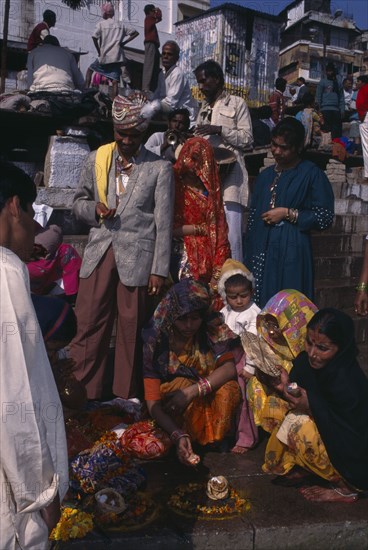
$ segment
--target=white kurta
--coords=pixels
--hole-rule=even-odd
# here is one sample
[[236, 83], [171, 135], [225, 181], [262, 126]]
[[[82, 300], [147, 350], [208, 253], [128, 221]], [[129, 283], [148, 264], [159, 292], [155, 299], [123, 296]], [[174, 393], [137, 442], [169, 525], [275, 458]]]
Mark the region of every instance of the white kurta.
[[189, 112], [191, 124], [195, 123], [198, 111], [198, 102], [193, 98], [188, 80], [183, 71], [178, 65], [175, 65], [166, 72], [162, 70], [159, 75], [158, 84], [154, 94], [153, 99], [157, 99], [161, 100], [161, 109], [166, 113], [178, 109], [186, 108]]
[[150, 136], [145, 144], [146, 149], [161, 157], [161, 146], [164, 142], [166, 132], [156, 132]]
[[0, 549], [12, 550], [18, 548], [29, 550], [42, 550], [48, 548], [48, 529], [40, 514], [40, 510], [48, 506], [59, 492], [60, 500], [64, 497], [68, 487], [68, 463], [64, 422], [62, 408], [36, 316], [30, 296], [29, 277], [25, 264], [9, 249], [0, 246], [0, 316], [2, 336], [1, 343], [0, 378], [1, 411], [0, 434], [0, 485], [1, 489], [0, 512]]

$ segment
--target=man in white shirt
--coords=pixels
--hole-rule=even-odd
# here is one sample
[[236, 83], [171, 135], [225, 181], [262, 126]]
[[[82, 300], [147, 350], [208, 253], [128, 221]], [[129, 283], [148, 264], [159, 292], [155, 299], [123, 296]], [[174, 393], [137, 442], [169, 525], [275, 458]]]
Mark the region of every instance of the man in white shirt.
[[34, 229], [32, 204], [36, 197], [36, 188], [31, 179], [20, 169], [8, 163], [0, 162], [0, 325], [2, 329], [2, 339], [0, 349], [0, 400], [1, 412], [0, 433], [1, 437], [0, 450], [0, 548], [6, 550], [21, 549], [34, 550], [45, 550], [49, 548], [48, 535], [60, 518], [60, 504], [68, 488], [68, 462], [63, 414], [59, 397], [44, 345], [41, 331], [31, 299], [28, 270], [22, 260], [28, 260], [33, 247]]
[[248, 202], [248, 174], [245, 166], [244, 155], [246, 147], [251, 145], [253, 141], [252, 127], [250, 115], [246, 102], [240, 97], [228, 94], [224, 89], [224, 76], [221, 66], [213, 60], [208, 60], [197, 67], [194, 72], [201, 92], [204, 94], [205, 98], [197, 118], [197, 124], [195, 134], [208, 139], [213, 147], [223, 147], [235, 153], [236, 161], [229, 168], [227, 172], [222, 178], [222, 192], [226, 217], [229, 230], [229, 239], [232, 258], [239, 261], [243, 260], [242, 240], [244, 212]]
[[120, 22], [114, 19], [115, 11], [113, 6], [109, 1], [101, 6], [103, 20], [97, 23], [92, 39], [98, 54], [98, 58], [88, 69], [86, 75], [86, 87], [89, 88], [93, 72], [99, 73], [112, 81], [112, 97], [114, 98], [118, 93], [118, 87], [122, 70], [124, 70], [126, 82], [129, 79], [125, 65], [126, 61], [124, 50], [124, 46], [140, 34], [134, 28], [126, 27]]
[[[168, 113], [168, 130], [165, 132], [157, 132], [151, 135], [145, 144], [146, 149], [147, 149], [159, 156], [174, 163], [176, 161], [175, 154], [176, 147], [181, 143], [184, 143], [187, 136], [190, 125], [189, 110], [185, 109], [177, 109]], [[171, 134], [176, 136], [177, 140], [175, 144], [168, 143], [168, 134]]]
[[38, 46], [29, 53], [27, 62], [28, 80], [28, 87], [31, 92], [71, 92], [84, 89], [84, 80], [72, 53], [61, 47], [58, 40], [55, 36], [49, 35], [44, 38], [44, 42], [42, 46]]
[[163, 45], [162, 52], [162, 58], [163, 72], [159, 76], [158, 96], [161, 102], [161, 108], [164, 113], [168, 113], [172, 110], [186, 108], [189, 112], [191, 123], [195, 122], [198, 110], [198, 103], [192, 96], [189, 83], [182, 69], [178, 66], [178, 62], [180, 54], [180, 49], [178, 45], [175, 41], [168, 41]]

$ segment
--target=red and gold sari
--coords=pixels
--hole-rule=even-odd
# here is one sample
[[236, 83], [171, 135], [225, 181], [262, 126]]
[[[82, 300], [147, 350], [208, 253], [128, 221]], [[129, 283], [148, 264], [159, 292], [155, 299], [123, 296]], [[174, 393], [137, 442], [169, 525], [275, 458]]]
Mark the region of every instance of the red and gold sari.
[[[208, 283], [213, 275], [218, 273], [226, 259], [230, 257], [230, 248], [228, 240], [228, 231], [221, 194], [219, 175], [212, 148], [208, 141], [199, 137], [186, 140], [174, 168], [176, 186], [174, 224], [174, 229], [187, 225], [200, 226], [202, 234], [186, 236], [181, 239], [175, 239], [176, 254], [180, 256], [178, 264], [178, 275], [173, 278], [190, 277]], [[205, 190], [204, 192], [181, 182], [181, 175], [190, 169], [200, 178]]]

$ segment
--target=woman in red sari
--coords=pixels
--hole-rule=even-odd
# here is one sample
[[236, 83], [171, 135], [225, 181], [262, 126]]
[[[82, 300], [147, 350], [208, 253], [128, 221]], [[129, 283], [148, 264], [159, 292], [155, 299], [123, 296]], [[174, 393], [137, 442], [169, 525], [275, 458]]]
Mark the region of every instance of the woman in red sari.
[[208, 284], [217, 292], [217, 283], [222, 265], [226, 259], [230, 257], [230, 246], [228, 240], [228, 230], [221, 196], [219, 175], [212, 147], [206, 139], [195, 137], [186, 141], [174, 166], [176, 188], [175, 193], [175, 204], [172, 259], [171, 266], [172, 279], [176, 282], [185, 277], [190, 277]]

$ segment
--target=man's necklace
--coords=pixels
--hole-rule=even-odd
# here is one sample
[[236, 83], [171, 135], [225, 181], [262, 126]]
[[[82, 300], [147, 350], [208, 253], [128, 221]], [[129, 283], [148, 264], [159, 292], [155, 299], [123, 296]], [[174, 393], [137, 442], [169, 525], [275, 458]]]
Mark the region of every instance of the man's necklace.
[[127, 162], [124, 166], [123, 162], [123, 158], [120, 156], [118, 156], [118, 161], [120, 170], [125, 171], [129, 170], [133, 166], [133, 162]]

